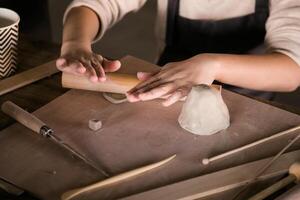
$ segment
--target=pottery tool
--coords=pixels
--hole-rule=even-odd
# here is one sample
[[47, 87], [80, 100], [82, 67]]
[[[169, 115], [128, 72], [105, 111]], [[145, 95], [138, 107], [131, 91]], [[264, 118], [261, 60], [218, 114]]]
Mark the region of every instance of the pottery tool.
[[[252, 180], [248, 182], [248, 184], [243, 187], [240, 192], [236, 193], [238, 194], [234, 196], [233, 200], [234, 200], [238, 199], [241, 194], [243, 194], [243, 192], [247, 191], [247, 186], [251, 184], [256, 181], [258, 177], [262, 175], [271, 165], [279, 159], [282, 154], [296, 142], [300, 139], [300, 134], [297, 134], [292, 140], [288, 142], [288, 144], [281, 149], [272, 159], [261, 168], [258, 171]], [[295, 127], [279, 133], [277, 134], [286, 134], [299, 129], [299, 126], [298, 126], [296, 127]]]
[[67, 144], [63, 142], [63, 141], [53, 134], [53, 130], [49, 127], [43, 122], [35, 116], [29, 113], [10, 101], [7, 101], [3, 103], [1, 107], [2, 111], [20, 123], [34, 132], [39, 134], [47, 138], [49, 138], [57, 144], [68, 150], [70, 152], [85, 162], [85, 163], [99, 171], [104, 175], [107, 177], [109, 176], [107, 172], [106, 172], [102, 169], [96, 166], [93, 162], [86, 158]]
[[231, 155], [245, 150], [260, 144], [266, 142], [280, 137], [288, 134], [292, 132], [296, 131], [300, 129], [300, 125], [295, 127], [294, 127], [284, 131], [278, 133], [260, 140], [254, 142], [243, 146], [226, 152], [216, 156], [209, 158], [204, 158], [202, 161], [203, 164], [206, 165], [212, 162], [226, 157]]
[[151, 170], [161, 166], [167, 163], [176, 157], [176, 155], [174, 155], [170, 157], [158, 162], [141, 167], [127, 172], [125, 172], [115, 176], [96, 183], [83, 187], [71, 190], [64, 193], [61, 198], [63, 200], [69, 200], [77, 196], [86, 192], [94, 191], [94, 190], [98, 189], [98, 190], [106, 186], [131, 178]]
[[251, 200], [262, 200], [266, 198], [277, 191], [285, 187], [293, 182], [297, 183], [300, 179], [300, 163], [298, 162], [290, 166], [289, 171], [289, 175], [272, 185], [260, 192], [248, 199]]

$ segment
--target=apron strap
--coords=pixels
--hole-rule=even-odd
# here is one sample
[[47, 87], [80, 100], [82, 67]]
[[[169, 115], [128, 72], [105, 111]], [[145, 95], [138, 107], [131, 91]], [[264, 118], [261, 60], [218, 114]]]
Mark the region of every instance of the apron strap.
[[167, 21], [166, 38], [166, 45], [172, 45], [174, 41], [177, 38], [174, 38], [175, 33], [176, 19], [178, 17], [176, 17], [179, 11], [179, 0], [168, 0], [167, 17]]

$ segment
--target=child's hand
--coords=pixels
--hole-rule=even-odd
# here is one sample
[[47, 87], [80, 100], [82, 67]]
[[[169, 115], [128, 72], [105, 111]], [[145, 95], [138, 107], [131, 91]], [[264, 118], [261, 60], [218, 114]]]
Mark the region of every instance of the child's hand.
[[144, 80], [135, 87], [129, 91], [127, 95], [128, 99], [132, 102], [149, 100], [157, 98], [162, 98], [166, 96], [168, 97], [163, 103], [164, 106], [168, 106], [178, 101], [186, 96], [194, 85], [203, 84], [210, 85], [216, 79], [217, 66], [214, 61], [213, 56], [207, 54], [203, 54], [180, 62], [169, 63], [156, 73], [152, 74], [143, 73], [143, 72], [138, 73], [138, 78]]
[[90, 81], [94, 82], [101, 81], [105, 81], [106, 79], [105, 72], [112, 72], [116, 71], [121, 67], [121, 63], [117, 60], [113, 61], [107, 59], [98, 54], [92, 52], [90, 45], [83, 44], [76, 42], [70, 42], [68, 43], [64, 43], [62, 47], [61, 53], [61, 57], [57, 59], [56, 64], [57, 68], [62, 71], [74, 74], [80, 75], [84, 75], [88, 77]]

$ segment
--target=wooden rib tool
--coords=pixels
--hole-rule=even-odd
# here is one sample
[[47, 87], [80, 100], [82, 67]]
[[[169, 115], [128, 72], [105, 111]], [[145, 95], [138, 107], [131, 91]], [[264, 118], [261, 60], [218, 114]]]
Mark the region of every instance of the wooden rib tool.
[[115, 176], [96, 183], [83, 187], [71, 190], [64, 193], [61, 198], [63, 200], [69, 200], [83, 193], [96, 190], [96, 189], [100, 189], [106, 186], [119, 182], [124, 180], [141, 174], [161, 166], [167, 163], [176, 157], [176, 155], [174, 155], [170, 157], [156, 163], [151, 164], [126, 172], [120, 174]]
[[86, 158], [78, 152], [76, 151], [70, 146], [54, 135], [53, 134], [53, 130], [49, 127], [43, 122], [39, 119], [33, 115], [24, 110], [12, 102], [11, 101], [7, 101], [3, 103], [1, 107], [2, 111], [26, 127], [39, 134], [47, 138], [51, 138], [54, 142], [58, 144], [82, 160], [87, 164], [95, 169], [100, 172], [107, 177], [109, 176], [107, 172], [106, 172], [102, 169], [96, 166], [93, 162]]
[[297, 183], [300, 179], [300, 163], [298, 162], [290, 166], [289, 171], [289, 175], [264, 190], [249, 198], [249, 200], [262, 200], [266, 198], [277, 191], [278, 191], [283, 188], [290, 184], [290, 183], [295, 182]]
[[260, 144], [266, 142], [280, 137], [288, 134], [295, 131], [300, 129], [300, 125], [295, 127], [294, 127], [290, 129], [277, 133], [273, 135], [260, 140], [254, 142], [243, 146], [226, 152], [216, 156], [209, 158], [204, 158], [202, 161], [203, 164], [206, 165], [212, 162], [226, 157], [231, 155], [245, 150]]

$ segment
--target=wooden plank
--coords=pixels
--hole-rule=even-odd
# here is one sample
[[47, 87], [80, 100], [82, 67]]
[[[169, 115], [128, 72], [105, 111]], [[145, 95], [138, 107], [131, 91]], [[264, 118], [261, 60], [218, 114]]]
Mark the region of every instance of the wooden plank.
[[[121, 199], [126, 200], [136, 200], [141, 199], [154, 200], [158, 199], [162, 200], [177, 199], [185, 200], [200, 199], [206, 198], [212, 195], [230, 190], [237, 189], [234, 191], [238, 192], [240, 187], [244, 186], [248, 183], [253, 179], [255, 174], [258, 170], [273, 158], [267, 158], [257, 161], [256, 161], [239, 166], [223, 170], [217, 172], [194, 178], [159, 188], [134, 195]], [[274, 177], [287, 173], [290, 166], [294, 163], [300, 160], [300, 150], [299, 150], [284, 154], [280, 159], [271, 166], [257, 181], [260, 181]]]
[[[168, 167], [157, 170], [123, 183], [106, 188], [101, 191], [88, 194], [87, 199], [112, 199], [126, 196], [173, 183], [224, 169], [271, 156], [284, 146], [290, 138], [294, 136], [296, 132], [274, 141], [270, 141], [253, 149], [249, 149], [237, 155], [233, 155], [225, 159], [219, 160], [208, 166], [201, 165], [202, 158], [209, 157], [246, 144], [300, 124], [300, 116], [288, 112], [228, 91], [223, 90], [223, 96], [231, 115], [231, 126], [226, 130], [211, 136], [197, 136], [182, 130], [178, 124], [177, 119], [181, 109], [182, 101], [167, 108], [160, 105], [161, 100], [133, 103], [126, 103], [115, 105], [109, 103], [103, 98], [101, 93], [81, 90], [71, 90], [33, 113], [51, 127], [60, 138], [94, 162], [104, 167], [112, 174], [118, 174], [151, 163], [156, 162], [173, 154], [177, 154], [176, 158]], [[64, 191], [86, 185], [98, 178], [84, 178], [82, 173], [87, 173], [80, 167], [76, 167], [77, 171], [72, 169], [72, 161], [66, 158], [64, 154], [53, 150], [39, 139], [27, 136], [31, 134], [18, 125], [12, 127], [0, 133], [0, 160], [9, 165], [0, 163], [0, 176], [44, 199], [54, 199]], [[158, 67], [135, 58], [128, 57], [121, 60], [122, 66], [119, 72], [135, 75], [137, 71], [151, 71]], [[97, 119], [102, 121], [103, 125], [99, 131], [93, 131], [88, 128], [88, 119]], [[51, 180], [44, 174], [39, 172], [50, 167], [61, 169], [60, 176], [51, 176]], [[31, 170], [31, 166], [37, 166], [38, 170]], [[294, 148], [300, 148], [299, 142]], [[19, 163], [12, 168], [13, 163]], [[70, 177], [77, 176], [76, 180]], [[94, 175], [91, 171], [90, 176]]]
[[59, 71], [55, 66], [55, 60], [49, 62], [44, 64], [28, 70], [7, 78], [0, 81], [0, 96], [7, 93], [19, 88], [27, 85], [44, 78], [52, 75], [59, 72]]

